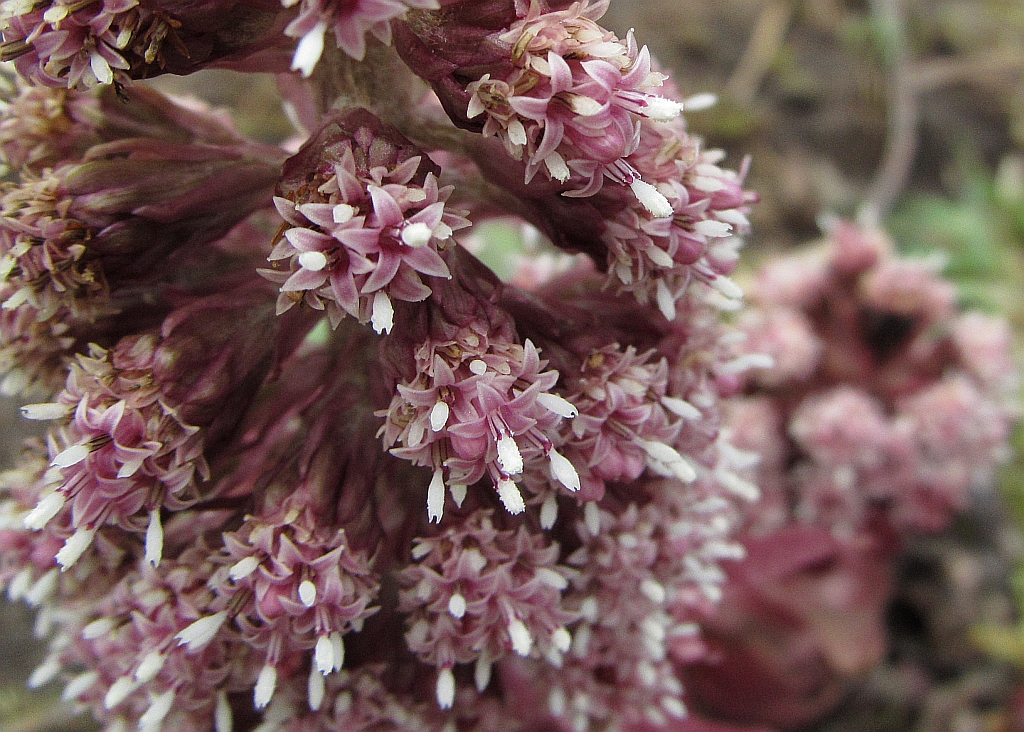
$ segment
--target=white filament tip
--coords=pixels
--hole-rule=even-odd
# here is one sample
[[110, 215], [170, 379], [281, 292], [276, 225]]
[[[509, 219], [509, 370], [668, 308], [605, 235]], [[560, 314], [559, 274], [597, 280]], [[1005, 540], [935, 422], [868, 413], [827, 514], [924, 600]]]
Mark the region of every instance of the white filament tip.
[[426, 223], [420, 222], [416, 222], [407, 225], [402, 229], [401, 236], [402, 242], [411, 247], [420, 247], [429, 243], [432, 237], [432, 230]]
[[154, 567], [159, 566], [162, 558], [164, 539], [164, 534], [160, 516], [160, 510], [157, 508], [150, 511], [149, 520], [145, 537], [145, 561]]
[[449, 668], [444, 668], [439, 672], [436, 684], [436, 695], [438, 706], [442, 709], [451, 709], [454, 703], [455, 689], [455, 681], [453, 671]]
[[320, 58], [324, 49], [324, 44], [327, 25], [324, 21], [320, 21], [310, 31], [305, 34], [297, 45], [291, 66], [291, 70], [299, 70], [305, 78], [310, 76]]
[[552, 477], [559, 481], [570, 491], [575, 492], [579, 490], [581, 486], [579, 475], [572, 463], [566, 458], [553, 449], [551, 449], [548, 456], [550, 461], [551, 471]]
[[499, 496], [504, 506], [509, 513], [514, 514], [522, 513], [525, 509], [525, 504], [518, 487], [515, 482], [509, 479], [504, 479], [499, 481], [497, 488]]
[[318, 251], [305, 251], [298, 255], [298, 262], [301, 267], [310, 271], [321, 271], [327, 266], [328, 262], [326, 255]]
[[502, 433], [497, 440], [497, 459], [498, 465], [505, 475], [516, 475], [522, 473], [524, 468], [523, 459], [515, 439], [510, 435], [506, 433]]
[[394, 323], [394, 308], [387, 294], [382, 291], [376, 292], [372, 303], [371, 324], [376, 333], [390, 333]]
[[275, 691], [277, 682], [277, 671], [274, 666], [267, 664], [260, 670], [254, 690], [254, 705], [257, 711], [264, 709], [269, 703]]
[[442, 468], [437, 468], [434, 472], [428, 488], [427, 499], [427, 509], [429, 522], [440, 522], [443, 514], [445, 491]]
[[315, 583], [308, 579], [301, 582], [298, 589], [298, 593], [300, 600], [305, 607], [310, 608], [315, 605], [317, 598], [317, 589]]
[[637, 199], [645, 209], [657, 218], [668, 218], [672, 216], [674, 212], [672, 207], [667, 198], [662, 194], [652, 185], [640, 179], [636, 179], [629, 185]]

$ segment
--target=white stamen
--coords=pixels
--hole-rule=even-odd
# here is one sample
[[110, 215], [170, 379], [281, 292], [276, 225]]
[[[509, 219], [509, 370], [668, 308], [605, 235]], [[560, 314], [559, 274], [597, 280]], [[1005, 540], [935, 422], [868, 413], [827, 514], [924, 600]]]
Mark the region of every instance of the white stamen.
[[647, 578], [641, 584], [640, 589], [643, 594], [654, 603], [659, 605], [665, 603], [667, 596], [666, 590], [663, 585], [654, 580]]
[[195, 621], [178, 633], [175, 638], [180, 645], [185, 645], [189, 651], [194, 651], [204, 646], [214, 638], [224, 624], [228, 617], [228, 611], [221, 611], [212, 615], [203, 617]]
[[157, 732], [161, 727], [164, 720], [172, 708], [175, 697], [175, 690], [172, 689], [161, 694], [151, 697], [150, 705], [146, 712], [139, 719], [139, 728], [140, 732]]
[[706, 92], [691, 96], [684, 100], [683, 105], [683, 110], [692, 112], [702, 111], [711, 107], [717, 103], [717, 96], [712, 93]]
[[41, 604], [52, 596], [56, 589], [59, 576], [59, 571], [55, 568], [43, 574], [25, 593], [25, 601], [32, 606], [37, 606]]
[[32, 584], [32, 576], [33, 572], [31, 567], [25, 567], [15, 575], [8, 585], [7, 590], [8, 601], [15, 602], [23, 598], [29, 590]]
[[453, 673], [450, 668], [442, 668], [439, 673], [436, 684], [436, 696], [438, 704], [441, 709], [449, 709], [453, 707], [455, 692], [455, 681]]
[[667, 465], [680, 461], [683, 459], [679, 452], [670, 446], [660, 442], [638, 439], [637, 442], [651, 458]]
[[298, 262], [301, 267], [307, 270], [316, 272], [322, 270], [327, 266], [328, 260], [325, 254], [319, 251], [306, 251], [299, 254], [298, 258]]
[[773, 357], [767, 354], [746, 354], [719, 365], [717, 369], [720, 374], [739, 374], [751, 369], [766, 369], [774, 367], [774, 361]]
[[146, 683], [154, 679], [163, 667], [167, 659], [166, 655], [161, 653], [157, 650], [153, 650], [144, 656], [134, 674], [135, 680], [140, 683]]
[[697, 479], [697, 471], [689, 461], [683, 459], [679, 461], [671, 463], [668, 466], [677, 479], [685, 483], [690, 483]]
[[308, 32], [302, 38], [298, 44], [291, 65], [291, 70], [299, 70], [303, 77], [309, 78], [322, 54], [324, 47], [325, 35], [327, 28], [326, 22], [320, 21]]
[[515, 515], [521, 513], [525, 510], [525, 504], [521, 494], [515, 482], [509, 479], [503, 479], [498, 482], [497, 490], [500, 498], [504, 506], [508, 512]]
[[744, 294], [742, 289], [734, 282], [726, 276], [718, 275], [711, 281], [711, 285], [722, 294], [728, 298], [734, 299], [738, 299], [742, 298]]
[[562, 183], [566, 182], [570, 178], [571, 173], [562, 156], [557, 152], [552, 152], [544, 159], [544, 163], [550, 173], [551, 177]]
[[480, 572], [487, 564], [487, 560], [477, 548], [471, 547], [463, 552], [463, 557], [466, 562], [474, 572]]
[[48, 683], [53, 680], [63, 667], [56, 657], [50, 656], [43, 663], [36, 667], [26, 682], [29, 689], [36, 689]]
[[456, 618], [462, 618], [466, 611], [466, 600], [461, 594], [455, 593], [450, 598], [448, 604], [448, 610], [451, 615]]
[[468, 488], [467, 484], [455, 483], [449, 485], [449, 488], [452, 498], [457, 507], [461, 508], [463, 502], [467, 494]]
[[552, 477], [559, 481], [570, 491], [575, 492], [579, 490], [581, 486], [579, 475], [572, 463], [566, 458], [553, 449], [548, 452]]
[[67, 6], [61, 5], [53, 5], [47, 9], [43, 16], [43, 20], [47, 23], [52, 24], [57, 23], [69, 15], [70, 10]]
[[220, 691], [217, 695], [214, 720], [215, 722], [215, 732], [232, 732], [233, 728], [233, 714], [226, 692]]
[[686, 420], [695, 420], [703, 418], [703, 414], [697, 407], [682, 399], [666, 396], [661, 399], [662, 405], [672, 413]]
[[584, 509], [584, 524], [591, 535], [595, 537], [599, 535], [600, 531], [600, 514], [596, 502], [590, 501], [585, 504]]
[[702, 235], [715, 238], [729, 236], [732, 231], [732, 226], [727, 223], [710, 219], [696, 222], [693, 227], [696, 232]]
[[54, 491], [42, 497], [37, 505], [23, 518], [23, 524], [26, 529], [33, 530], [41, 530], [62, 509], [66, 501], [64, 494]]
[[668, 287], [664, 280], [659, 278], [656, 285], [656, 298], [659, 309], [664, 317], [670, 322], [675, 320], [677, 312], [676, 307], [675, 298]]
[[277, 678], [277, 671], [275, 667], [267, 663], [261, 670], [258, 676], [254, 691], [254, 705], [257, 711], [263, 710], [269, 703], [273, 695], [276, 688]]
[[61, 695], [61, 699], [65, 701], [70, 701], [75, 700], [84, 693], [91, 687], [99, 681], [99, 674], [93, 670], [76, 676], [69, 681], [65, 687]]
[[570, 402], [559, 395], [548, 392], [542, 392], [537, 397], [537, 402], [548, 410], [565, 418], [573, 418], [579, 415], [578, 409]]
[[420, 247], [429, 243], [432, 237], [432, 232], [430, 228], [426, 223], [420, 222], [415, 222], [405, 226], [401, 232], [401, 238], [404, 243], [411, 247]]
[[308, 579], [301, 581], [298, 589], [298, 593], [300, 600], [305, 607], [310, 608], [315, 605], [317, 598], [317, 589], [315, 583]]
[[81, 444], [77, 444], [67, 448], [58, 454], [53, 460], [51, 464], [60, 468], [64, 468], [69, 467], [83, 460], [89, 455], [91, 451], [87, 445]]
[[513, 119], [509, 124], [507, 130], [509, 140], [514, 144], [519, 146], [526, 145], [528, 140], [524, 125], [518, 119]]
[[476, 375], [481, 375], [487, 372], [487, 363], [481, 359], [474, 359], [469, 363], [468, 367], [471, 372]]
[[551, 638], [552, 644], [558, 651], [564, 654], [568, 652], [572, 643], [572, 637], [568, 630], [564, 627], [560, 627], [554, 631]]
[[82, 637], [86, 640], [95, 640], [107, 634], [116, 627], [115, 623], [112, 619], [105, 617], [101, 617], [87, 624], [82, 630]]
[[559, 718], [564, 716], [567, 706], [567, 702], [564, 691], [559, 687], [553, 688], [548, 697], [548, 711], [554, 716]]
[[164, 539], [164, 534], [160, 516], [159, 508], [150, 511], [149, 520], [145, 537], [145, 559], [151, 566], [156, 567], [161, 563]]
[[734, 473], [727, 471], [723, 471], [717, 475], [721, 483], [725, 487], [731, 492], [747, 501], [754, 502], [760, 498], [760, 490], [757, 485], [743, 479]]
[[661, 707], [671, 716], [678, 719], [683, 718], [687, 716], [687, 711], [686, 707], [682, 701], [676, 697], [666, 696], [661, 699]]
[[93, 53], [90, 57], [90, 65], [93, 72], [99, 82], [105, 84], [110, 84], [113, 80], [113, 74], [109, 63], [98, 53]]
[[492, 673], [493, 663], [485, 651], [477, 659], [474, 670], [474, 682], [478, 692], [482, 693], [486, 689], [490, 682]]
[[139, 683], [132, 677], [124, 676], [115, 680], [108, 689], [103, 701], [105, 709], [109, 710], [123, 702], [129, 695], [139, 687]]
[[672, 216], [674, 212], [672, 207], [667, 198], [662, 194], [652, 185], [640, 179], [636, 179], [629, 186], [637, 199], [645, 209], [657, 218], [667, 218]]
[[646, 100], [646, 106], [642, 113], [651, 120], [660, 122], [669, 121], [679, 116], [683, 109], [683, 105], [677, 102], [662, 97], [650, 96]]
[[345, 654], [345, 650], [343, 638], [340, 632], [334, 631], [329, 636], [331, 641], [334, 663], [333, 667], [335, 671], [341, 670], [344, 662]]
[[443, 515], [445, 492], [445, 487], [443, 479], [443, 472], [441, 468], [437, 468], [434, 472], [428, 488], [427, 499], [427, 503], [428, 521], [432, 523], [436, 522], [439, 523]]
[[592, 98], [578, 94], [571, 94], [569, 97], [569, 103], [570, 107], [574, 113], [580, 116], [585, 117], [593, 116], [601, 113], [604, 109], [604, 105]]
[[568, 585], [568, 580], [561, 574], [548, 567], [541, 567], [536, 570], [535, 574], [536, 578], [546, 585], [558, 590], [564, 590]]
[[317, 640], [314, 651], [314, 657], [316, 668], [321, 674], [326, 675], [334, 671], [335, 667], [335, 662], [333, 648], [329, 635], [321, 635]]
[[78, 529], [68, 538], [63, 546], [57, 553], [55, 557], [56, 562], [61, 566], [62, 571], [66, 570], [73, 566], [81, 557], [90, 546], [96, 533], [96, 528], [83, 528]]
[[557, 499], [554, 493], [549, 493], [542, 504], [540, 514], [540, 524], [542, 529], [549, 530], [553, 527], [557, 519], [558, 511]]
[[450, 413], [450, 407], [445, 401], [438, 401], [432, 408], [429, 417], [431, 428], [434, 432], [439, 432], [446, 426]]
[[393, 306], [387, 294], [383, 291], [379, 291], [375, 293], [372, 304], [371, 325], [376, 333], [390, 333], [394, 323], [394, 311]]
[[424, 542], [413, 545], [411, 552], [411, 556], [414, 561], [419, 561], [430, 553], [432, 549], [431, 544]]
[[260, 565], [261, 561], [254, 556], [250, 555], [245, 557], [234, 564], [228, 571], [229, 578], [233, 581], [238, 581], [252, 574]]
[[498, 438], [497, 443], [497, 462], [502, 471], [506, 475], [516, 475], [522, 473], [524, 466], [523, 460], [517, 444], [513, 436], [507, 433], [501, 433]]
[[326, 691], [324, 677], [316, 668], [311, 668], [307, 684], [307, 693], [308, 703], [310, 710], [315, 712], [319, 710], [323, 703]]
[[528, 656], [532, 648], [532, 638], [528, 630], [521, 620], [517, 618], [511, 620], [508, 626], [508, 633], [514, 652], [523, 657]]
[[71, 410], [67, 405], [54, 403], [36, 403], [22, 406], [20, 410], [22, 417], [31, 420], [48, 420], [59, 419], [68, 416]]
[[335, 206], [332, 212], [332, 216], [335, 223], [342, 224], [346, 223], [351, 220], [358, 209], [348, 204], [342, 203]]
[[595, 623], [599, 616], [599, 608], [598, 603], [595, 597], [591, 596], [584, 599], [580, 604], [580, 615], [586, 620], [591, 623]]

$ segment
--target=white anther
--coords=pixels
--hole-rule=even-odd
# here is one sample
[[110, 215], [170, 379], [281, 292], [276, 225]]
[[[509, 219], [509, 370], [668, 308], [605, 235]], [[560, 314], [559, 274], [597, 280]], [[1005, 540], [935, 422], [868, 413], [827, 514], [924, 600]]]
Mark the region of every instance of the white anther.
[[319, 251], [306, 251], [299, 254], [298, 258], [298, 262], [301, 267], [307, 270], [316, 272], [324, 269], [328, 265], [328, 260], [325, 254]]
[[407, 224], [401, 231], [401, 238], [403, 243], [411, 247], [420, 247], [429, 243], [432, 237], [432, 230], [426, 223], [420, 222]]
[[317, 598], [317, 589], [315, 583], [308, 579], [301, 582], [298, 588], [299, 599], [305, 607], [310, 608], [315, 605]]

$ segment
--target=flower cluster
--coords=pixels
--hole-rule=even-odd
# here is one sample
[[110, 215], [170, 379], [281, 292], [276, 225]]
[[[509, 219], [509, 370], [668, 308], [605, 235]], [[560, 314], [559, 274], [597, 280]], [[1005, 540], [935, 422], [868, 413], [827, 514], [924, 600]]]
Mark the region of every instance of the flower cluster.
[[901, 537], [941, 529], [969, 505], [972, 492], [991, 489], [995, 468], [1006, 455], [1008, 435], [1015, 416], [1016, 373], [1010, 358], [1010, 333], [1005, 321], [975, 312], [958, 310], [953, 286], [938, 275], [935, 261], [897, 257], [887, 236], [839, 221], [821, 246], [767, 262], [752, 287], [753, 307], [739, 318], [747, 337], [738, 358], [755, 366], [737, 385], [743, 392], [728, 402], [725, 430], [737, 446], [762, 457], [747, 473], [762, 488], [763, 501], [747, 515], [741, 539], [748, 558], [729, 567], [722, 605], [701, 620], [717, 662], [698, 662], [684, 674], [699, 705], [715, 715], [790, 728], [810, 724], [836, 706], [851, 679], [873, 667], [885, 654], [885, 605], [890, 596], [893, 559]]
[[276, 28], [276, 0], [231, 0], [199, 3], [163, 2], [150, 3], [137, 0], [48, 0], [41, 2], [6, 0], [0, 6], [0, 28], [4, 36], [0, 57], [7, 62], [13, 60], [19, 73], [41, 84], [82, 90], [101, 84], [127, 84], [130, 80], [165, 73], [190, 73], [214, 62], [224, 63], [245, 58], [274, 45], [281, 29]]
[[[8, 390], [24, 395], [24, 416], [50, 425], [0, 483], [0, 583], [37, 607], [52, 648], [31, 683], [66, 682], [65, 697], [90, 711], [107, 730], [488, 730], [564, 724], [580, 731], [667, 724], [687, 714], [676, 664], [705, 654], [697, 622], [722, 597], [723, 564], [743, 555], [732, 534], [757, 489], [746, 477], [751, 457], [724, 433], [721, 403], [757, 360], [739, 356], [720, 312], [738, 308], [741, 293], [728, 277], [753, 195], [685, 130], [680, 114], [687, 107], [644, 48], [597, 25], [606, 3], [392, 0], [351, 2], [16, 2], [3, 2], [4, 51], [36, 86], [14, 83], [0, 120], [0, 145], [9, 179], [0, 192], [0, 353]], [[131, 79], [225, 63], [248, 69], [278, 69], [282, 50], [299, 72], [280, 85], [306, 136], [284, 150], [243, 138], [225, 115], [130, 84]], [[527, 260], [506, 284], [457, 241], [487, 220], [538, 228], [557, 249], [590, 255], [555, 273]], [[408, 110], [371, 97], [386, 88], [410, 103]]]
[[[522, 213], [562, 248], [589, 253], [608, 274], [608, 284], [633, 293], [642, 302], [654, 301], [669, 320], [675, 316], [675, 304], [693, 280], [706, 283], [729, 299], [742, 294], [728, 276], [736, 262], [737, 236], [747, 229], [746, 207], [757, 198], [742, 189], [743, 174], [720, 169], [721, 151], [703, 150], [699, 140], [687, 134], [680, 112], [713, 103], [711, 95], [699, 95], [683, 101], [667, 76], [653, 69], [647, 47], [639, 49], [631, 34], [623, 41], [597, 23], [608, 3], [582, 1], [551, 11], [538, 2], [504, 28], [499, 6], [487, 12], [460, 14], [454, 10], [468, 3], [455, 3], [437, 17], [412, 19], [399, 28], [399, 51], [415, 70], [432, 85], [451, 119], [458, 125], [484, 134], [473, 153], [485, 176], [519, 197]], [[451, 47], [436, 23], [465, 41], [466, 46]], [[494, 162], [502, 149], [516, 164]], [[544, 181], [532, 186], [539, 174]]]
[[752, 296], [757, 308], [745, 314], [741, 326], [750, 335], [743, 348], [773, 357], [773, 366], [749, 371], [747, 394], [730, 405], [735, 443], [764, 455], [757, 478], [777, 512], [760, 512], [758, 530], [770, 530], [783, 513], [848, 534], [861, 529], [877, 514], [899, 532], [940, 529], [969, 502], [970, 490], [990, 485], [993, 469], [1002, 459], [1014, 415], [1015, 372], [1010, 357], [1010, 334], [1006, 322], [977, 312], [958, 312], [952, 285], [938, 277], [933, 261], [897, 257], [885, 236], [840, 221], [825, 247], [768, 264], [759, 276]]

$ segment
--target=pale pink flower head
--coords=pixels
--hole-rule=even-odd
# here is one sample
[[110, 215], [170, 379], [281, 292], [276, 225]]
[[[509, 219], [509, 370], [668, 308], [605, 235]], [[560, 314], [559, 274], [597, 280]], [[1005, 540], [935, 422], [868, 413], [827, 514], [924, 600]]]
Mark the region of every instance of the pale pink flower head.
[[[357, 61], [362, 61], [366, 52], [366, 34], [370, 33], [378, 40], [386, 45], [391, 43], [391, 20], [404, 17], [410, 9], [435, 9], [439, 8], [437, 0], [301, 0], [299, 15], [286, 26], [285, 33], [291, 37], [300, 39], [290, 67], [308, 77], [318, 63], [324, 48], [325, 37], [328, 30], [332, 31], [337, 47]], [[295, 5], [297, 0], [281, 0], [285, 7]]]
[[[453, 231], [469, 226], [462, 214], [445, 208], [452, 187], [438, 187], [436, 166], [393, 129], [364, 110], [353, 110], [328, 121], [286, 165], [275, 206], [286, 223], [268, 259], [278, 267], [287, 263], [289, 271], [265, 270], [266, 276], [282, 283], [278, 308], [281, 313], [299, 302], [326, 312], [335, 326], [346, 314], [371, 323], [377, 332], [389, 332], [394, 323], [392, 299], [418, 303], [432, 294], [422, 277], [450, 278], [449, 269], [438, 252], [451, 245]], [[316, 174], [309, 175], [308, 163], [315, 160]]]
[[559, 562], [559, 547], [527, 532], [522, 525], [516, 531], [495, 528], [489, 511], [475, 511], [460, 525], [435, 537], [420, 539], [412, 548], [413, 561], [399, 575], [399, 610], [408, 613], [406, 639], [409, 649], [425, 663], [438, 667], [438, 700], [444, 695], [446, 679], [455, 664], [474, 664], [475, 687], [482, 693], [489, 686], [493, 665], [510, 655], [545, 659], [559, 666], [571, 640], [567, 627], [577, 616], [562, 606], [562, 594], [574, 572]]
[[131, 79], [144, 78], [167, 72], [185, 74], [215, 62], [225, 63], [241, 60], [274, 46], [281, 36], [276, 17], [281, 11], [275, 0], [223, 0], [147, 2], [136, 0], [101, 0], [85, 3], [68, 0], [56, 0], [44, 3], [8, 2], [0, 10], [0, 25], [4, 38], [0, 55], [6, 61], [12, 60], [21, 75], [43, 85], [83, 90], [101, 84], [126, 85]]
[[[197, 484], [209, 475], [203, 445], [232, 426], [247, 395], [251, 396], [271, 365], [277, 326], [265, 288], [251, 287], [245, 290], [198, 299], [169, 314], [158, 332], [125, 337], [110, 351], [95, 346], [73, 364], [65, 387], [54, 402], [26, 406], [23, 413], [33, 419], [59, 419], [48, 440], [52, 468], [47, 477], [57, 491], [44, 503], [40, 502], [39, 528], [67, 502], [71, 505], [75, 533], [55, 556], [62, 568], [74, 565], [102, 525], [111, 524], [145, 535], [147, 559], [157, 565], [161, 559], [163, 538], [161, 510], [180, 511], [201, 499]], [[247, 329], [233, 330], [240, 318], [248, 323]]]

